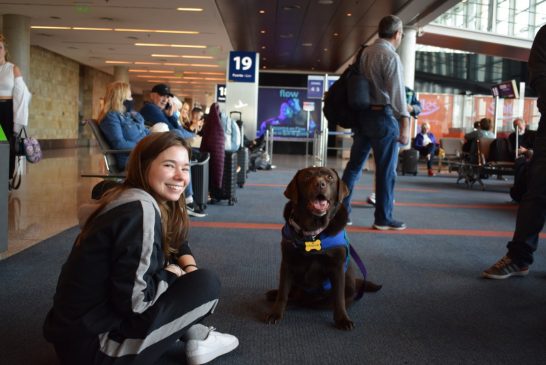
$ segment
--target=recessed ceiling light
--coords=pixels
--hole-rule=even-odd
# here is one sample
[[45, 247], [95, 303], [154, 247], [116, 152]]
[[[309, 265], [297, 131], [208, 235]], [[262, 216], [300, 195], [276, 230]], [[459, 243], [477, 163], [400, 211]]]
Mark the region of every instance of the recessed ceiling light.
[[304, 47], [312, 47], [312, 43], [302, 43], [301, 45]]
[[334, 38], [335, 37], [338, 37], [339, 35], [339, 33], [335, 32], [337, 33], [333, 33]]
[[296, 4], [292, 5], [287, 5], [283, 6], [283, 10], [288, 11], [294, 10], [298, 10], [301, 9], [301, 6]]
[[266, 46], [262, 46], [261, 49], [265, 50], [266, 48]]
[[265, 14], [265, 10], [260, 10], [259, 13], [261, 14]]
[[200, 12], [204, 10], [201, 8], [184, 8], [180, 7], [182, 8], [177, 8], [178, 11], [195, 12]]
[[266, 32], [266, 30], [261, 30], [260, 32], [261, 34], [265, 34]]
[[324, 51], [327, 52], [329, 50], [326, 48], [324, 48]]
[[353, 16], [352, 15], [352, 13], [347, 13], [346, 15], [349, 17]]
[[317, 3], [321, 5], [329, 5], [333, 4], [333, 0], [318, 0], [318, 2]]

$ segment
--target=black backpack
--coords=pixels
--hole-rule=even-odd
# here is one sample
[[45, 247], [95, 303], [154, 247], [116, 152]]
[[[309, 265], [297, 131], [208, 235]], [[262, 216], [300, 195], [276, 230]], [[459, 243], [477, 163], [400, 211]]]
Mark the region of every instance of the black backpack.
[[336, 124], [344, 128], [353, 128], [358, 117], [358, 111], [364, 110], [369, 108], [370, 102], [368, 81], [359, 71], [360, 59], [365, 46], [362, 46], [358, 53], [354, 63], [348, 66], [339, 79], [334, 82], [325, 95], [323, 111], [325, 116], [328, 121], [329, 129], [335, 129]]

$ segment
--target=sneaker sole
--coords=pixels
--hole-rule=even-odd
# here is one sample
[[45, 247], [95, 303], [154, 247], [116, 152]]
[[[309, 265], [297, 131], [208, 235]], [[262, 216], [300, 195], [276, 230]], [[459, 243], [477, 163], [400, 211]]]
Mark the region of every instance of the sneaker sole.
[[529, 270], [525, 270], [527, 271], [522, 271], [509, 273], [504, 275], [499, 275], [491, 274], [484, 272], [482, 272], [482, 277], [492, 279], [500, 280], [515, 276], [523, 277], [529, 274]]
[[399, 227], [383, 226], [375, 225], [374, 223], [373, 227], [374, 229], [379, 230], [385, 231], [388, 230], [394, 230], [399, 231], [404, 230], [408, 227]]
[[215, 359], [220, 356], [224, 355], [236, 349], [239, 344], [238, 340], [227, 347], [222, 349], [221, 351], [209, 353], [192, 357], [187, 357], [187, 365], [199, 365], [207, 363]]

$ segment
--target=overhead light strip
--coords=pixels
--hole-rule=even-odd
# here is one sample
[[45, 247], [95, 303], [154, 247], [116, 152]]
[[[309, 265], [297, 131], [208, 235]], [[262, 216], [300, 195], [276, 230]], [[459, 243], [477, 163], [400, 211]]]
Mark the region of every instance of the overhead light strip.
[[136, 46], [155, 47], [162, 47], [183, 48], [196, 48], [203, 49], [207, 47], [203, 45], [197, 45], [179, 44], [175, 44], [155, 43], [137, 43], [133, 44]]
[[212, 59], [215, 57], [210, 56], [190, 55], [183, 55], [163, 54], [151, 54], [151, 57], [155, 57], [174, 58], [178, 58], [197, 59]]
[[216, 68], [217, 68], [221, 66], [214, 64], [197, 64], [179, 63], [163, 62], [159, 62], [131, 61], [124, 61], [108, 60], [104, 63], [111, 64], [123, 64], [146, 65], [157, 65], [170, 66], [193, 67]]
[[31, 26], [31, 29], [37, 29], [60, 30], [72, 30], [95, 31], [104, 31], [125, 32], [148, 33], [156, 33], [179, 34], [185, 34], [194, 35], [201, 34], [197, 31], [177, 30], [149, 29], [142, 29], [120, 28], [102, 28], [90, 27], [68, 26], [47, 26], [38, 25], [34, 26]]

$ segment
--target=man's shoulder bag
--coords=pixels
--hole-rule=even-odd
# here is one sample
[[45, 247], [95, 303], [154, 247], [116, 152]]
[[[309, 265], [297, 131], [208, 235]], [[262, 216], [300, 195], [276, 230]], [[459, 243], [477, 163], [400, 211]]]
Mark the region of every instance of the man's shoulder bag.
[[359, 71], [360, 60], [365, 46], [362, 46], [355, 60], [331, 86], [325, 96], [323, 111], [329, 123], [329, 129], [335, 129], [336, 124], [344, 128], [352, 128], [355, 124], [358, 116], [358, 112], [370, 108], [370, 85], [368, 79], [363, 75]]

